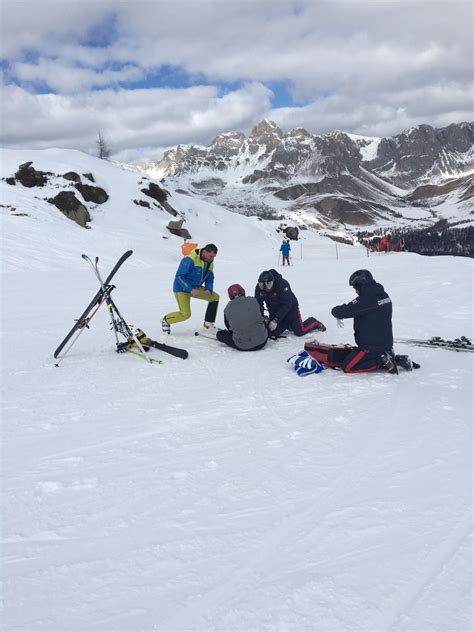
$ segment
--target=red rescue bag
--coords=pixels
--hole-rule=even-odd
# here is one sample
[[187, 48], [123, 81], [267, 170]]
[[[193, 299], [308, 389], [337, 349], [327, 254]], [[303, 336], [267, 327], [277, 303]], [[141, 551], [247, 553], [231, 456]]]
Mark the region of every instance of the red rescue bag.
[[343, 360], [354, 348], [350, 345], [338, 345], [322, 344], [315, 342], [306, 342], [304, 348], [308, 353], [308, 354], [326, 367], [331, 368], [340, 368]]

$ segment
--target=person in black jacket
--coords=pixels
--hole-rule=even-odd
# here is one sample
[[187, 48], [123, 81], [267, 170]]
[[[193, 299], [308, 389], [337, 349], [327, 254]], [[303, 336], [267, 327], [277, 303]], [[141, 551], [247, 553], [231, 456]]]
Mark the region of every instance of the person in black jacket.
[[369, 270], [358, 270], [350, 276], [349, 285], [353, 287], [358, 296], [352, 302], [336, 306], [331, 311], [332, 315], [339, 320], [350, 318], [354, 318], [354, 335], [357, 346], [351, 350], [342, 362], [341, 367], [346, 373], [366, 372], [381, 369], [387, 370], [392, 373], [398, 373], [393, 353], [392, 312], [392, 301], [382, 285], [376, 282]]
[[297, 299], [288, 282], [273, 268], [260, 274], [255, 290], [255, 297], [259, 304], [263, 316], [266, 307], [268, 314], [268, 329], [272, 338], [276, 338], [287, 329], [291, 331], [298, 337], [314, 331], [325, 331], [326, 327], [319, 321], [312, 317], [302, 320]]

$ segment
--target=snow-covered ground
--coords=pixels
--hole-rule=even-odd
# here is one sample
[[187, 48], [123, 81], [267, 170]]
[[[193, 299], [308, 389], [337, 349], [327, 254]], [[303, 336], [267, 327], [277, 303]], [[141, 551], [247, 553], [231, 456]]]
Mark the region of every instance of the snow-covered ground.
[[[93, 210], [92, 230], [81, 229], [41, 199], [52, 192], [0, 185], [2, 194], [2, 470], [1, 507], [3, 626], [9, 632], [173, 631], [226, 632], [466, 632], [472, 628], [472, 354], [396, 344], [396, 350], [416, 358], [422, 369], [411, 373], [346, 375], [331, 370], [299, 379], [285, 361], [305, 343], [291, 335], [255, 353], [243, 354], [192, 334], [202, 323], [205, 305], [194, 300], [192, 319], [175, 327], [166, 341], [160, 332], [159, 319], [174, 307], [171, 285], [180, 257], [180, 240], [164, 230], [170, 215], [129, 203], [138, 176], [77, 153], [52, 150], [48, 152], [9, 152], [3, 163], [2, 177], [33, 156], [37, 169], [91, 171], [112, 196], [106, 204]], [[315, 315], [329, 326], [320, 341], [353, 342], [350, 321], [342, 331], [330, 315], [331, 307], [353, 297], [347, 279], [354, 269], [367, 266], [393, 297], [395, 337], [472, 336], [472, 261], [464, 258], [420, 256], [406, 253], [366, 257], [365, 249], [338, 244], [337, 260], [334, 242], [304, 230], [301, 244], [293, 244], [293, 267], [282, 269], [300, 300], [303, 316]], [[226, 286], [239, 281], [251, 293], [260, 270], [277, 265], [280, 239], [273, 223], [237, 216], [188, 196], [173, 194], [170, 203], [185, 215], [194, 241], [217, 243], [216, 286], [226, 305]], [[187, 361], [154, 351], [164, 364], [150, 365], [129, 354], [117, 355], [104, 307], [58, 368], [51, 354], [97, 290], [97, 281], [80, 254], [98, 255], [105, 274], [128, 247], [135, 252], [115, 277], [114, 299], [126, 318], [156, 339], [189, 349]], [[14, 216], [10, 206], [30, 214]]]

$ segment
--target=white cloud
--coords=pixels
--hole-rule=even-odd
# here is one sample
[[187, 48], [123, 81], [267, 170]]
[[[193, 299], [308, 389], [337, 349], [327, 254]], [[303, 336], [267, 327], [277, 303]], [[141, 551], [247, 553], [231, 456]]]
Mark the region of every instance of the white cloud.
[[250, 84], [221, 97], [215, 87], [206, 86], [177, 90], [158, 89], [113, 91], [109, 90], [91, 92], [84, 95], [33, 95], [18, 87], [8, 86], [3, 88], [4, 96], [3, 120], [9, 122], [4, 127], [4, 142], [6, 146], [40, 148], [53, 146], [62, 147], [72, 147], [94, 153], [98, 130], [102, 131], [114, 153], [149, 145], [169, 146], [179, 142], [205, 142], [224, 129], [239, 129], [248, 127], [256, 120], [260, 120], [268, 112], [271, 92], [262, 84]]
[[144, 77], [144, 71], [132, 65], [128, 65], [118, 70], [106, 69], [100, 71], [89, 68], [85, 68], [51, 60], [43, 60], [36, 64], [17, 62], [12, 67], [14, 73], [22, 82], [44, 82], [53, 90], [63, 94], [74, 93], [95, 88], [107, 86], [114, 86], [125, 82], [138, 81]]
[[[31, 142], [47, 146], [53, 137], [62, 147], [76, 139], [77, 122], [81, 128], [78, 148], [89, 147], [95, 132], [91, 127], [110, 130], [119, 152], [153, 144], [162, 147], [183, 142], [209, 142], [216, 132], [235, 128], [246, 131], [263, 117], [272, 116], [285, 128], [301, 125], [316, 133], [337, 127], [355, 133], [388, 135], [420, 123], [440, 125], [472, 119], [472, 93], [473, 47], [471, 29], [474, 6], [465, 0], [258, 0], [134, 0], [69, 0], [67, 5], [61, 0], [2, 0], [2, 54], [6, 63], [4, 96], [14, 95], [19, 108], [4, 107], [4, 142], [19, 146], [28, 142], [20, 112], [31, 123]], [[280, 108], [278, 86], [284, 85], [295, 101]], [[45, 84], [58, 95], [33, 95], [34, 86]], [[140, 89], [131, 90], [128, 84], [139, 81]], [[15, 83], [24, 89], [15, 92]]]

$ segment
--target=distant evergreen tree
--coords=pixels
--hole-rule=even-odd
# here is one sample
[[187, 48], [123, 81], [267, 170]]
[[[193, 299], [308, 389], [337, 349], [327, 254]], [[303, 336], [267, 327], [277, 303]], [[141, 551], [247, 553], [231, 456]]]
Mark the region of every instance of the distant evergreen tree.
[[[441, 219], [431, 227], [414, 229], [404, 228], [396, 228], [384, 229], [383, 234], [388, 234], [391, 244], [400, 244], [402, 250], [428, 256], [441, 255], [449, 255], [469, 257], [474, 257], [474, 225], [462, 227], [459, 225], [467, 222], [459, 222], [457, 226], [449, 225], [446, 219]], [[359, 240], [370, 248], [375, 249], [380, 237], [379, 231], [371, 233], [359, 231], [357, 235]]]

